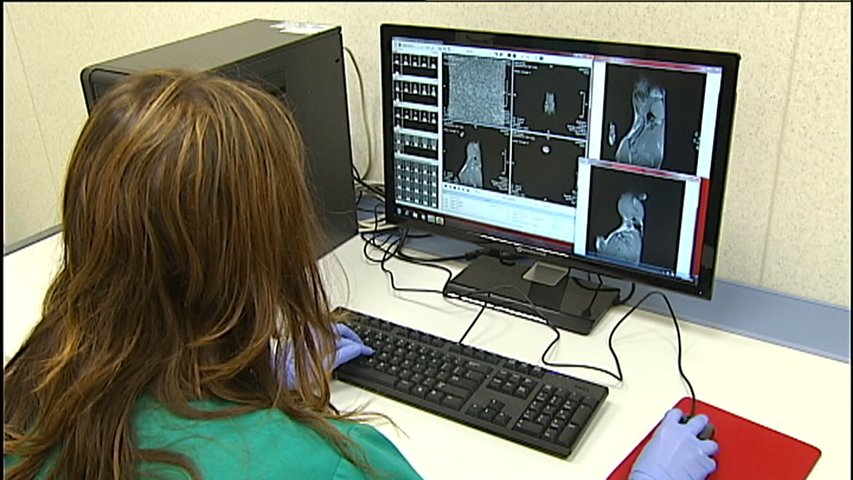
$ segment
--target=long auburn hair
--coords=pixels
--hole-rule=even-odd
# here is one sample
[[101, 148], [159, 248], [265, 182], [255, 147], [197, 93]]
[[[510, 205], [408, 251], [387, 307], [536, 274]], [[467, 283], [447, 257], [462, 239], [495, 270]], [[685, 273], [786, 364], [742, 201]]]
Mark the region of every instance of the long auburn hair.
[[[138, 449], [133, 432], [133, 407], [141, 396], [148, 395], [178, 415], [201, 419], [235, 415], [272, 407], [322, 433], [348, 460], [370, 471], [359, 451], [328, 420], [353, 418], [353, 413], [338, 414], [330, 404], [330, 374], [326, 359], [335, 352], [335, 340], [327, 298], [317, 266], [315, 247], [320, 236], [307, 183], [304, 144], [293, 115], [284, 104], [258, 86], [201, 72], [167, 69], [130, 75], [113, 87], [93, 108], [70, 157], [62, 206], [63, 262], [45, 297], [40, 321], [4, 371], [4, 453], [21, 459], [4, 473], [7, 479], [31, 478], [49, 468], [48, 478], [135, 479], [140, 461], [173, 463], [200, 477], [191, 459], [170, 451]], [[282, 347], [271, 362], [271, 343], [295, 345], [296, 385], [286, 389], [281, 382]], [[193, 409], [191, 400], [216, 399], [232, 402], [236, 407], [213, 412]]]

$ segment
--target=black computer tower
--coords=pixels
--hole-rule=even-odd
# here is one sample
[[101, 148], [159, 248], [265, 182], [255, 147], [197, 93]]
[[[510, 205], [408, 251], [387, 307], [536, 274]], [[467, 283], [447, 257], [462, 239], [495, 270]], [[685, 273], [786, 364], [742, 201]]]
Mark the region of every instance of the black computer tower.
[[328, 240], [320, 250], [323, 255], [353, 236], [357, 231], [348, 112], [341, 28], [333, 27], [310, 33], [295, 33], [281, 29], [278, 21], [256, 19], [86, 67], [80, 73], [87, 111], [91, 110], [97, 100], [122, 76], [147, 69], [180, 67], [213, 72], [222, 76], [259, 83], [284, 100], [294, 113], [307, 147], [311, 186], [315, 194], [315, 205]]

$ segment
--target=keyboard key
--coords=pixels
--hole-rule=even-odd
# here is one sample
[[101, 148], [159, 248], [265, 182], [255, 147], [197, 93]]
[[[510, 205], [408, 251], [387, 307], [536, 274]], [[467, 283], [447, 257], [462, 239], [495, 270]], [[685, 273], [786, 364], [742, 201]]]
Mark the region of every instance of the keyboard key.
[[545, 426], [532, 421], [525, 420], [521, 419], [516, 425], [516, 429], [525, 433], [538, 437], [543, 433]]
[[480, 413], [483, 410], [484, 406], [476, 403], [472, 403], [466, 411], [467, 414], [475, 417], [479, 417]]
[[511, 418], [509, 415], [504, 412], [500, 412], [494, 417], [493, 422], [494, 423], [501, 426], [506, 426], [509, 422]]
[[444, 382], [439, 382], [434, 386], [435, 390], [439, 391], [445, 394], [453, 395], [462, 398], [468, 398], [471, 393], [470, 391], [453, 385], [448, 384]]
[[436, 389], [431, 389], [426, 395], [426, 400], [436, 403], [440, 403], [443, 398], [444, 398], [444, 394]]
[[536, 417], [535, 422], [542, 425], [548, 425], [551, 421], [552, 416], [545, 414], [540, 414]]
[[567, 446], [573, 443], [576, 437], [578, 432], [578, 428], [575, 424], [569, 423], [562, 432], [557, 439], [557, 443], [561, 445]]
[[530, 392], [527, 388], [523, 386], [519, 386], [514, 390], [513, 395], [519, 398], [525, 399], [529, 394]]
[[468, 370], [462, 377], [468, 379], [478, 385], [485, 379], [486, 375], [480, 372], [473, 370]]
[[486, 406], [480, 413], [479, 417], [487, 420], [491, 420], [497, 415], [498, 411], [492, 407]]
[[447, 395], [442, 399], [441, 403], [446, 406], [455, 410], [460, 410], [464, 403], [464, 399], [453, 395]]
[[556, 443], [557, 437], [559, 432], [555, 429], [548, 427], [550, 428], [546, 429], [542, 436], [543, 440]]
[[461, 388], [468, 392], [472, 392], [476, 389], [479, 384], [471, 380], [462, 378], [456, 375], [451, 375], [446, 381], [451, 384]]
[[588, 420], [592, 412], [590, 408], [586, 404], [581, 404], [577, 409], [571, 419], [571, 422], [580, 425], [584, 425]]
[[464, 364], [468, 369], [476, 371], [481, 373], [485, 375], [489, 374], [491, 372], [491, 368], [487, 365], [483, 363], [475, 361], [469, 361]]
[[369, 368], [358, 368], [358, 374], [368, 380], [387, 386], [392, 386], [397, 382], [397, 378], [384, 372], [379, 371], [375, 369]]
[[401, 391], [405, 392], [409, 392], [414, 385], [409, 381], [404, 379], [401, 379], [403, 380], [399, 380], [395, 385], [395, 389], [396, 388]]

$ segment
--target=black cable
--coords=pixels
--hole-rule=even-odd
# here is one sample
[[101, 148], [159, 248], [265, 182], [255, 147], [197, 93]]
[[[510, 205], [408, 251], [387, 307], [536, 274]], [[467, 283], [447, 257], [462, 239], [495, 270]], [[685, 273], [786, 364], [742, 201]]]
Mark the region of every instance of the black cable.
[[[441, 257], [424, 258], [412, 256], [403, 252], [405, 241], [410, 238], [423, 238], [432, 236], [428, 234], [418, 235], [413, 235], [406, 229], [404, 234], [401, 239], [393, 254], [397, 258], [403, 261], [419, 265], [430, 266], [434, 268], [440, 269], [452, 277], [453, 273], [448, 269], [442, 266], [437, 266], [425, 265], [431, 263], [438, 263], [446, 261], [459, 260], [472, 260], [481, 254], [483, 250], [477, 250], [460, 255]], [[378, 208], [382, 205], [375, 205], [372, 211], [374, 215], [374, 232], [367, 233], [375, 233], [377, 228]], [[377, 263], [382, 261], [374, 259], [365, 253], [365, 257]], [[362, 234], [362, 239], [368, 242], [372, 242], [367, 239]], [[400, 229], [398, 226], [391, 229]], [[368, 211], [370, 210], [360, 209], [362, 211]], [[386, 253], [384, 249], [379, 249]], [[376, 247], [375, 242], [372, 246]]]
[[[367, 151], [368, 163], [365, 174], [369, 170], [372, 163], [372, 142], [366, 110], [366, 105], [364, 93], [364, 87], [361, 73], [358, 65], [352, 52], [348, 47], [344, 46], [343, 49], [349, 56], [356, 73], [358, 83], [362, 114], [362, 119], [364, 123], [368, 152]], [[352, 165], [356, 180], [362, 181], [362, 177], [353, 163]]]
[[[475, 294], [485, 293], [487, 298], [483, 301], [480, 309], [457, 343], [461, 345], [488, 305], [490, 296], [498, 290], [508, 288], [513, 289], [520, 293], [524, 302], [533, 310], [556, 335], [540, 356], [544, 366], [566, 368], [583, 368], [606, 374], [620, 382], [624, 380], [620, 363], [613, 345], [613, 338], [618, 327], [642, 304], [653, 294], [659, 295], [664, 299], [675, 327], [677, 340], [677, 365], [679, 373], [689, 389], [692, 402], [690, 416], [695, 415], [695, 393], [692, 385], [684, 372], [682, 364], [682, 344], [680, 330], [676, 316], [667, 296], [658, 291], [649, 292], [627, 311], [613, 327], [608, 338], [608, 347], [616, 365], [617, 373], [615, 374], [607, 369], [591, 365], [558, 363], [548, 361], [546, 356], [561, 337], [559, 330], [551, 324], [547, 317], [529, 298], [525, 293], [513, 285], [502, 285], [492, 289], [475, 291], [465, 296], [472, 298]], [[363, 232], [361, 237], [364, 241], [364, 256], [370, 261], [380, 264], [380, 268], [389, 276], [392, 289], [399, 292], [432, 293], [444, 294], [443, 290], [397, 287], [393, 273], [384, 265], [388, 260], [395, 257], [408, 262], [433, 268], [438, 268], [449, 274], [444, 286], [452, 279], [452, 272], [443, 266], [430, 264], [424, 259], [402, 255], [401, 251], [408, 236], [408, 229], [395, 228], [380, 232], [377, 227], [378, 208], [382, 205], [375, 205], [374, 210], [374, 232], [368, 232], [374, 236], [368, 240]], [[381, 259], [372, 258], [367, 252], [368, 244], [384, 252]], [[613, 303], [617, 305], [625, 303], [635, 293], [635, 284], [632, 283], [630, 292], [625, 298]], [[619, 289], [610, 287], [595, 289], [585, 287], [595, 291], [622, 291]], [[376, 244], [376, 238], [382, 234], [387, 235], [382, 244]], [[387, 248], [386, 246], [394, 235], [398, 235], [398, 239]], [[599, 288], [603, 284], [599, 274]], [[479, 255], [481, 251], [469, 252]]]
[[[608, 341], [608, 346], [616, 364], [617, 373], [615, 374], [607, 369], [592, 365], [559, 363], [547, 361], [546, 356], [561, 337], [559, 330], [553, 326], [544, 314], [529, 298], [525, 293], [513, 285], [502, 285], [493, 289], [478, 291], [465, 296], [470, 297], [478, 293], [486, 293], [488, 298], [492, 291], [508, 288], [518, 291], [522, 296], [523, 301], [535, 312], [556, 335], [554, 339], [542, 353], [541, 360], [544, 365], [552, 367], [569, 368], [583, 368], [607, 374], [621, 383], [624, 379], [619, 360], [613, 345], [613, 338], [618, 327], [643, 303], [653, 294], [662, 296], [667, 306], [675, 327], [677, 340], [677, 365], [680, 376], [685, 382], [689, 390], [692, 401], [690, 416], [695, 414], [695, 393], [691, 383], [684, 372], [682, 364], [682, 344], [680, 330], [676, 316], [668, 299], [665, 295], [658, 291], [649, 292], [624, 314], [611, 330]], [[458, 343], [462, 342], [485, 309], [487, 301], [484, 301], [480, 310]]]
[[626, 303], [633, 296], [635, 292], [636, 286], [634, 282], [633, 283], [632, 281], [630, 290], [627, 296], [623, 299], [618, 299], [614, 301], [614, 306], [622, 305]]
[[[447, 261], [462, 260], [473, 260], [481, 254], [481, 250], [476, 250], [463, 254], [451, 256], [426, 258], [414, 257], [404, 253], [402, 250], [398, 252], [398, 258], [406, 261], [410, 261], [428, 263], [435, 263]], [[406, 238], [413, 238], [411, 235]]]
[[545, 358], [547, 354], [560, 338], [561, 335], [558, 329], [553, 326], [543, 317], [547, 324], [556, 334], [555, 338], [542, 353], [541, 360], [547, 366], [567, 368], [585, 368], [594, 370], [608, 374], [621, 382], [623, 378], [620, 362], [613, 346], [613, 338], [618, 327], [647, 299], [655, 293], [664, 299], [675, 327], [677, 342], [677, 365], [680, 376], [685, 382], [689, 390], [692, 402], [691, 407], [691, 417], [695, 412], [695, 393], [691, 383], [684, 372], [682, 364], [682, 344], [680, 330], [676, 316], [668, 299], [664, 294], [658, 291], [653, 291], [648, 293], [626, 312], [619, 321], [615, 324], [610, 333], [608, 341], [608, 346], [616, 364], [618, 374], [614, 374], [604, 369], [592, 366], [576, 364], [566, 364], [551, 362]]
[[[443, 294], [442, 290], [402, 287], [398, 287], [395, 282], [395, 278], [392, 271], [385, 266], [386, 262], [397, 255], [401, 244], [404, 243], [408, 231], [407, 229], [403, 229], [399, 239], [386, 253], [380, 263], [380, 267], [389, 277], [392, 289], [398, 292], [421, 293], [434, 293]], [[440, 268], [448, 274], [448, 278], [445, 283], [452, 278], [452, 272], [444, 267], [423, 263], [422, 265], [434, 268]]]
[[[363, 249], [363, 254], [366, 259], [373, 263], [380, 263], [383, 259], [371, 257], [367, 250], [369, 246], [383, 252], [383, 257], [387, 250], [386, 245], [395, 240], [395, 236], [397, 235], [396, 228], [387, 229], [380, 231], [377, 230], [377, 225], [374, 225], [374, 231], [360, 232], [360, 236], [364, 242]], [[376, 240], [381, 236], [385, 236], [381, 244]], [[372, 236], [368, 238], [369, 235], [373, 235]]]
[[[583, 284], [580, 279], [576, 277], [572, 277], [576, 285], [585, 290], [600, 292], [608, 291], [613, 292], [618, 292], [621, 294], [621, 289], [617, 287], [611, 287], [599, 288], [603, 282], [601, 278], [601, 274], [594, 274], [598, 277], [599, 287], [590, 287]], [[614, 299], [613, 306], [623, 305], [635, 294], [636, 284], [632, 281], [628, 295], [623, 298]], [[591, 272], [587, 271], [588, 281], [592, 281], [590, 277]]]
[[[488, 299], [491, 294], [503, 289], [514, 289], [522, 295], [522, 300], [535, 312], [537, 317], [541, 318], [545, 323], [545, 325], [552, 329], [557, 335], [555, 339], [549, 345], [542, 354], [542, 363], [549, 366], [580, 368], [584, 368], [604, 373], [612, 377], [621, 382], [623, 379], [620, 364], [611, 346], [611, 351], [614, 356], [619, 374], [618, 375], [600, 367], [588, 365], [576, 364], [558, 364], [547, 361], [544, 357], [547, 353], [560, 338], [560, 333], [548, 320], [544, 313], [534, 304], [525, 293], [513, 285], [508, 284], [497, 286], [491, 289], [478, 290], [464, 295], [464, 297], [475, 299], [474, 295], [485, 293]], [[488, 304], [488, 300], [483, 300], [480, 309], [475, 317], [469, 325], [462, 337], [456, 342], [461, 345], [465, 338], [479, 319], [484, 311]]]
[[384, 187], [380, 190], [374, 186], [370, 185], [363, 180], [355, 167], [354, 163], [352, 166], [353, 176], [353, 180], [360, 185], [365, 189], [380, 199], [384, 199]]
[[[498, 290], [508, 288], [513, 289], [520, 293], [524, 302], [533, 310], [556, 335], [540, 356], [543, 365], [562, 368], [583, 368], [606, 374], [621, 382], [624, 378], [619, 360], [613, 345], [613, 338], [618, 327], [643, 303], [655, 293], [664, 299], [675, 327], [677, 339], [677, 365], [679, 373], [689, 389], [692, 402], [690, 416], [695, 415], [695, 393], [691, 383], [684, 372], [682, 364], [682, 344], [680, 330], [676, 316], [667, 296], [658, 291], [649, 292], [627, 311], [613, 327], [608, 338], [608, 347], [616, 365], [617, 373], [615, 374], [607, 369], [591, 365], [558, 363], [548, 361], [546, 356], [561, 337], [559, 330], [551, 324], [547, 317], [529, 298], [524, 292], [514, 285], [501, 285], [492, 289], [475, 291], [464, 296], [472, 298], [475, 294], [485, 293], [487, 298], [483, 301], [480, 309], [457, 343], [461, 345], [488, 305], [490, 296]], [[379, 264], [382, 271], [388, 275], [394, 291], [404, 292], [444, 294], [443, 290], [397, 287], [393, 273], [384, 265], [388, 260], [395, 257], [408, 262], [445, 271], [448, 275], [445, 287], [454, 274], [443, 266], [430, 264], [427, 259], [421, 259], [402, 254], [402, 249], [408, 236], [408, 230], [396, 227], [383, 231], [378, 231], [378, 208], [383, 205], [377, 204], [374, 208], [374, 229], [369, 240], [363, 231], [361, 236], [364, 241], [363, 254], [368, 260]], [[601, 276], [597, 274], [599, 279], [598, 288], [587, 287], [581, 284], [577, 278], [573, 277], [579, 286], [596, 291], [596, 296], [599, 291], [621, 291], [620, 289], [608, 287], [600, 288], [603, 284]], [[381, 259], [372, 258], [367, 251], [367, 246], [373, 246], [384, 253]], [[614, 305], [624, 304], [635, 293], [635, 286], [633, 282], [629, 294], [623, 299], [615, 301]], [[383, 234], [387, 236], [381, 244], [376, 244], [376, 238]], [[396, 234], [399, 238], [387, 248], [385, 247]], [[485, 250], [479, 250], [462, 256], [482, 254]], [[446, 259], [457, 259], [457, 255]]]
[[369, 213], [373, 213], [373, 210], [371, 209], [366, 208], [362, 207], [357, 207], [357, 210], [361, 212]]
[[[363, 249], [363, 256], [372, 263], [380, 263], [383, 259], [371, 257], [367, 250], [369, 246], [381, 251], [384, 254], [386, 250], [385, 246], [393, 239], [396, 234], [397, 233], [391, 229], [375, 232], [360, 232], [360, 236], [364, 242]], [[381, 243], [377, 243], [377, 238], [383, 235], [385, 236]], [[373, 235], [372, 237], [368, 238], [368, 235]]]
[[[408, 229], [403, 229], [395, 228], [390, 231], [379, 232], [377, 222], [374, 221], [374, 232], [368, 232], [374, 235], [371, 239], [367, 239], [364, 233], [361, 236], [365, 243], [363, 247], [363, 255], [370, 261], [374, 263], [379, 263], [381, 270], [388, 275], [390, 280], [392, 289], [398, 292], [421, 293], [434, 293], [443, 294], [442, 290], [402, 287], [397, 286], [393, 272], [385, 266], [388, 260], [397, 256], [408, 235]], [[408, 260], [409, 262], [441, 270], [448, 274], [448, 278], [444, 283], [446, 284], [452, 277], [454, 273], [445, 267], [415, 260]], [[378, 249], [383, 252], [382, 258], [378, 259], [370, 256], [367, 250], [368, 245]], [[389, 234], [381, 244], [376, 244], [376, 237], [383, 233]], [[397, 240], [387, 248], [386, 247], [391, 237], [396, 234], [396, 230], [400, 230]], [[374, 219], [378, 217], [377, 210], [380, 205], [374, 206]]]
[[[457, 344], [462, 345], [465, 338], [471, 330], [481, 316], [485, 309], [488, 303], [487, 299], [483, 303], [479, 311], [459, 340], [458, 339]], [[490, 292], [486, 292], [487, 298], [490, 296]]]
[[430, 234], [426, 233], [422, 233], [414, 234], [410, 232], [407, 236], [407, 239], [418, 238], [427, 238], [433, 236]]
[[[388, 228], [381, 231], [378, 230], [378, 209], [385, 206], [384, 205], [377, 203], [372, 210], [374, 216], [373, 231], [364, 231], [360, 232], [360, 236], [364, 242], [363, 247], [363, 256], [372, 262], [377, 263], [381, 261], [381, 259], [374, 259], [368, 252], [368, 246], [372, 246], [381, 251], [385, 252], [384, 245], [390, 240], [391, 236], [395, 234], [397, 227]], [[376, 243], [376, 238], [381, 235], [386, 235], [386, 237], [382, 244]], [[368, 235], [373, 235], [369, 239]]]
[[548, 352], [559, 339], [560, 335], [559, 330], [551, 324], [546, 315], [541, 311], [539, 307], [534, 304], [524, 292], [514, 285], [502, 285], [489, 290], [494, 292], [496, 290], [509, 288], [514, 290], [521, 294], [522, 300], [528, 305], [538, 318], [544, 321], [545, 325], [552, 329], [557, 335], [556, 337], [543, 352], [541, 359], [544, 365], [553, 366], [565, 367], [584, 368], [604, 373], [612, 377], [621, 382], [623, 379], [619, 365], [618, 358], [616, 360], [618, 371], [618, 375], [611, 372], [603, 368], [595, 366], [578, 364], [556, 364], [548, 361], [544, 358]]
[[[367, 146], [367, 166], [365, 176], [373, 163], [373, 155], [372, 136], [370, 132], [369, 123], [366, 111], [366, 106], [363, 80], [359, 66], [351, 50], [346, 47], [342, 47], [350, 59], [355, 70], [357, 80], [359, 89], [359, 96], [361, 104], [362, 118], [365, 130]], [[357, 169], [354, 161], [351, 161], [352, 172], [354, 181], [372, 194], [380, 198], [384, 198], [384, 188], [380, 189], [368, 184], [364, 181], [364, 177]]]

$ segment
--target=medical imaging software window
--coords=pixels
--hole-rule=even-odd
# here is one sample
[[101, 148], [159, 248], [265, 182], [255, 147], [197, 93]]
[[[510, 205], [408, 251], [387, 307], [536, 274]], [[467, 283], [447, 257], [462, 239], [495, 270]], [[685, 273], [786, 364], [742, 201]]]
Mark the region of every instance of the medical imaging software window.
[[577, 253], [633, 267], [690, 279], [698, 267], [697, 245], [701, 237], [701, 206], [707, 192], [721, 71], [717, 68], [577, 54], [536, 52], [442, 44], [411, 39], [395, 39], [392, 46], [395, 131], [396, 198], [399, 205], [408, 205], [430, 213], [422, 219], [439, 224], [450, 218], [495, 226], [544, 239]]

